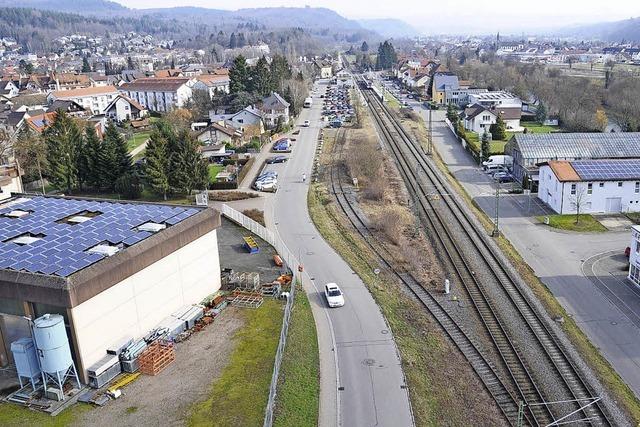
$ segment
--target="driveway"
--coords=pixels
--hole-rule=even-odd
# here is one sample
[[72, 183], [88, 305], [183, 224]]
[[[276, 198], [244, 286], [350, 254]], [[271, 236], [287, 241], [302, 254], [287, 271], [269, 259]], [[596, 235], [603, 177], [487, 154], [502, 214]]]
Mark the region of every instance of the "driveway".
[[[505, 194], [511, 184], [502, 184], [503, 189], [499, 197], [499, 229], [573, 318], [593, 343], [602, 353], [636, 394], [640, 397], [640, 327], [630, 314], [631, 310], [621, 305], [621, 300], [629, 307], [640, 308], [640, 292], [630, 292], [628, 286], [620, 275], [613, 279], [601, 271], [584, 276], [585, 262], [591, 258], [603, 253], [621, 253], [632, 239], [628, 229], [603, 233], [571, 233], [552, 229], [538, 222], [533, 216], [551, 213], [550, 209], [534, 196]], [[432, 111], [434, 146], [449, 169], [480, 207], [489, 217], [494, 218], [496, 211], [496, 183], [481, 171], [473, 158], [458, 142], [444, 122], [445, 111]], [[426, 121], [429, 113], [417, 103], [412, 104]], [[592, 279], [594, 275], [599, 278], [605, 276], [608, 290]]]

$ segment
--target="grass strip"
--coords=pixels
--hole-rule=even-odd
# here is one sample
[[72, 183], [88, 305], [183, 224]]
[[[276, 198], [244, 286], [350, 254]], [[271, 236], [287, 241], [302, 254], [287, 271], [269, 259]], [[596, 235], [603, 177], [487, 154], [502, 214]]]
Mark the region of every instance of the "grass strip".
[[208, 399], [193, 405], [187, 422], [188, 426], [249, 426], [262, 426], [277, 347], [282, 323], [283, 307], [281, 302], [269, 298], [257, 309], [244, 309], [240, 312], [245, 319], [245, 326], [236, 333], [234, 340], [236, 345], [227, 367], [220, 378], [213, 383]]
[[291, 317], [291, 322], [281, 368], [277, 394], [274, 425], [278, 427], [309, 427], [317, 425], [319, 405], [319, 354], [316, 328], [310, 304], [306, 294], [301, 287], [298, 287]]
[[[576, 222], [576, 214], [569, 214], [567, 215], [548, 215], [550, 227], [569, 231], [584, 232], [604, 232], [608, 230], [590, 214], [580, 214]], [[535, 218], [544, 223], [544, 216], [538, 216]]]

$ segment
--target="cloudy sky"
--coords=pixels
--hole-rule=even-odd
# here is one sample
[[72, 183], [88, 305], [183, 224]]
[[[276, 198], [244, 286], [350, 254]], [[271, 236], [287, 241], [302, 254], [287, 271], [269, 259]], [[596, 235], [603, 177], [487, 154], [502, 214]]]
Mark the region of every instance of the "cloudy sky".
[[512, 0], [494, 0], [487, 2], [472, 0], [403, 0], [374, 2], [370, 0], [239, 0], [233, 2], [218, 0], [115, 0], [120, 3], [133, 8], [167, 7], [188, 5], [221, 9], [280, 6], [297, 7], [309, 6], [330, 8], [348, 18], [396, 18], [404, 20], [425, 33], [481, 32], [493, 33], [497, 30], [504, 32], [518, 33], [529, 30], [542, 30], [556, 26], [617, 20], [640, 16], [640, 0], [536, 0], [528, 2], [520, 2]]

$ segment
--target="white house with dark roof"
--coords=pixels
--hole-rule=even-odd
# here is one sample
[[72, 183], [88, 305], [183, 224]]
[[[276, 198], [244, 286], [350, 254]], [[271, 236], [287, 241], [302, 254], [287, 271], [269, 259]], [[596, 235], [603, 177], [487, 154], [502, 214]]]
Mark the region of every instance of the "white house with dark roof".
[[131, 99], [123, 94], [119, 94], [105, 109], [103, 113], [108, 118], [118, 123], [129, 120], [137, 120], [146, 117], [148, 112], [147, 108], [146, 108], [136, 101]]
[[522, 131], [520, 123], [521, 115], [521, 108], [516, 107], [514, 108], [488, 108], [478, 104], [473, 104], [465, 109], [463, 116], [463, 125], [466, 130], [482, 134], [486, 131], [488, 132], [491, 125], [496, 123], [498, 116], [501, 116], [505, 123], [507, 130], [512, 131]]
[[181, 108], [192, 96], [192, 92], [193, 80], [189, 78], [177, 77], [151, 77], [149, 78], [141, 78], [129, 83], [124, 83], [119, 87], [119, 91], [146, 108], [151, 111], [162, 112], [168, 112], [175, 108]]
[[290, 119], [289, 110], [290, 104], [274, 91], [269, 96], [263, 99], [260, 108], [265, 124], [268, 128], [276, 126], [279, 118], [282, 117], [284, 123], [288, 123]]

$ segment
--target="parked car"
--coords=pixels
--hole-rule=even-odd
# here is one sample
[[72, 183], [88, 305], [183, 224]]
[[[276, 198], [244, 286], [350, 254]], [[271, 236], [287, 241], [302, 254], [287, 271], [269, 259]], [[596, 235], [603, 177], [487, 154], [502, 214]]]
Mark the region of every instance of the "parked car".
[[339, 307], [344, 306], [345, 302], [343, 293], [342, 292], [336, 283], [329, 283], [325, 285], [325, 296], [329, 307]]
[[266, 162], [267, 164], [282, 163], [286, 162], [289, 159], [285, 156], [281, 155], [273, 157], [272, 157], [266, 160]]
[[310, 122], [309, 120], [305, 120], [303, 123], [303, 127], [308, 127], [310, 126]]
[[499, 183], [504, 183], [513, 181], [513, 178], [509, 173], [505, 172], [498, 172], [493, 175], [493, 179], [497, 181]]

